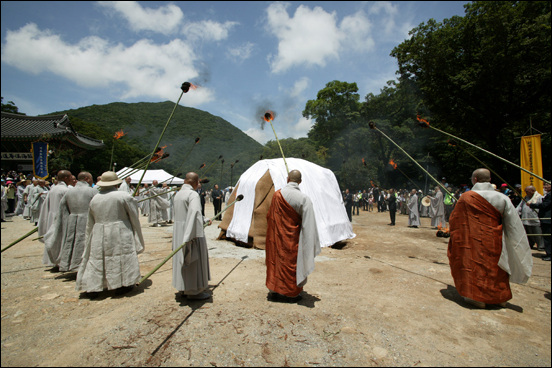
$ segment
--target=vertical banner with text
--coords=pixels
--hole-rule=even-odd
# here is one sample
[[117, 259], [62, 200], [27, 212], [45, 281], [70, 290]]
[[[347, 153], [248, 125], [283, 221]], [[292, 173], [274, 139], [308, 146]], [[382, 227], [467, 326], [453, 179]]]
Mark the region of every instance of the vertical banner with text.
[[[521, 138], [521, 167], [541, 177], [543, 176], [542, 164], [541, 135], [525, 136]], [[537, 191], [541, 194], [543, 193], [543, 181], [523, 171], [521, 171], [521, 179], [522, 191], [528, 186], [531, 185], [535, 187]]]
[[33, 170], [34, 176], [40, 179], [47, 179], [49, 175], [48, 172], [48, 143], [39, 141], [32, 143], [33, 163]]

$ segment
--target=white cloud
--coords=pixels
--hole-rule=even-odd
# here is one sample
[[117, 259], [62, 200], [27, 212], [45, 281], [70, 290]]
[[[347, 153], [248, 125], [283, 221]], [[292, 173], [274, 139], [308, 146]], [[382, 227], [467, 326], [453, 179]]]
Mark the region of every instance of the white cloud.
[[[83, 87], [122, 88], [120, 98], [125, 99], [145, 96], [175, 100], [178, 95], [181, 82], [199, 77], [199, 73], [194, 64], [196, 58], [190, 46], [178, 38], [166, 44], [157, 45], [149, 40], [140, 40], [128, 47], [121, 44], [112, 45], [107, 41], [98, 37], [88, 37], [73, 45], [65, 42], [58, 36], [47, 30], [41, 31], [36, 25], [31, 23], [16, 31], [8, 31], [2, 49], [2, 61], [23, 71], [35, 74], [49, 72], [72, 81]], [[212, 91], [206, 88], [202, 88], [189, 93], [186, 99], [186, 104], [196, 106], [212, 99]]]
[[296, 81], [290, 93], [290, 97], [295, 97], [293, 98], [299, 97], [301, 96], [303, 92], [307, 89], [310, 83], [310, 79], [306, 77], [302, 77], [302, 78]]
[[278, 53], [271, 62], [272, 71], [276, 73], [284, 71], [296, 65], [319, 66], [325, 66], [328, 59], [338, 59], [343, 35], [336, 26], [336, 13], [327, 13], [321, 7], [316, 7], [312, 10], [301, 4], [296, 10], [292, 19], [287, 12], [288, 4], [276, 3], [270, 5], [267, 10], [268, 24], [269, 31], [279, 39]]
[[297, 123], [296, 124], [292, 126], [292, 132], [291, 137], [296, 138], [307, 137], [307, 135], [312, 126], [313, 122], [313, 120], [302, 117], [297, 121]]
[[258, 128], [251, 128], [243, 132], [255, 140], [263, 145], [270, 140], [274, 138], [273, 134], [269, 134], [266, 130], [262, 130]]
[[98, 4], [116, 12], [126, 19], [131, 29], [135, 31], [152, 31], [164, 34], [169, 34], [178, 30], [180, 24], [183, 19], [183, 13], [179, 7], [173, 4], [169, 4], [155, 9], [142, 7], [137, 1], [100, 1]]
[[246, 60], [251, 57], [252, 52], [255, 46], [253, 43], [249, 42], [237, 47], [228, 48], [227, 52], [227, 56], [232, 60], [238, 63], [242, 62]]
[[229, 32], [231, 28], [239, 24], [238, 22], [234, 22], [228, 21], [224, 23], [221, 23], [210, 20], [206, 20], [204, 21], [188, 23], [184, 26], [181, 33], [191, 40], [198, 40], [200, 39], [208, 41], [220, 41], [228, 38]]
[[340, 29], [346, 36], [346, 44], [353, 50], [362, 52], [366, 51], [370, 51], [374, 49], [375, 43], [371, 35], [371, 23], [362, 10], [353, 15], [344, 17], [341, 23]]
[[371, 33], [373, 25], [362, 10], [352, 15], [345, 16], [339, 25], [336, 12], [328, 13], [320, 7], [309, 8], [300, 4], [291, 18], [287, 11], [289, 4], [273, 3], [267, 9], [267, 30], [278, 39], [277, 55], [270, 57], [272, 72], [277, 73], [285, 71], [292, 67], [299, 66], [315, 66], [324, 67], [329, 60], [339, 60], [341, 53], [347, 50], [358, 52], [366, 52], [374, 50], [375, 43]]
[[404, 27], [397, 27], [395, 19], [399, 13], [398, 6], [394, 5], [390, 2], [386, 1], [378, 1], [373, 3], [373, 6], [370, 8], [369, 13], [371, 15], [377, 16], [376, 19], [378, 19], [381, 27], [377, 29], [381, 29], [385, 35], [389, 36], [397, 32], [401, 34], [404, 32]]

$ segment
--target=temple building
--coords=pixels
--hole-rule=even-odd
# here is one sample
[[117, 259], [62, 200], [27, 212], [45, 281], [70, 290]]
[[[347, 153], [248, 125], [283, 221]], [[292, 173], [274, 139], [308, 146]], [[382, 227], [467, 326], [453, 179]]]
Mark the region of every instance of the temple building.
[[33, 162], [32, 143], [39, 141], [48, 143], [48, 153], [53, 154], [71, 148], [75, 157], [85, 154], [91, 150], [96, 150], [105, 148], [103, 141], [91, 138], [78, 133], [72, 126], [67, 115], [31, 116], [1, 112], [1, 157], [2, 171], [6, 172], [12, 170], [19, 172], [33, 172]]

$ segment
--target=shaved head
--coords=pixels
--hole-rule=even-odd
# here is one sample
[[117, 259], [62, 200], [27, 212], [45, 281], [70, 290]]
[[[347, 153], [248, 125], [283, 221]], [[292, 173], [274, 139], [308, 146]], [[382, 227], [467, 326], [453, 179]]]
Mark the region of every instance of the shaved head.
[[197, 173], [193, 172], [188, 172], [185, 177], [184, 184], [188, 184], [192, 186], [196, 190], [199, 183], [199, 177]]
[[66, 170], [59, 170], [57, 176], [57, 180], [60, 181], [66, 182], [66, 184], [68, 184], [72, 182], [72, 174], [70, 171]]
[[484, 183], [489, 183], [491, 180], [491, 174], [489, 170], [484, 168], [479, 168], [472, 173], [472, 183], [474, 184], [479, 182]]
[[289, 172], [288, 177], [288, 182], [294, 182], [299, 184], [302, 180], [302, 176], [300, 171], [298, 170], [293, 170]]

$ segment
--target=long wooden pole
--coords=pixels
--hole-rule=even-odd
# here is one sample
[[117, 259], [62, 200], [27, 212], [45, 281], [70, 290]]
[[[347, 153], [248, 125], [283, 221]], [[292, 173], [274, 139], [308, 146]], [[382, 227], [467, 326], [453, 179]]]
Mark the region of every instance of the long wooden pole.
[[11, 243], [0, 251], [0, 253], [5, 251], [31, 235], [36, 232], [38, 231], [38, 227], [35, 227], [35, 228], [23, 236]]
[[423, 127], [428, 127], [434, 130], [449, 136], [460, 141], [480, 150], [513, 166], [524, 171], [529, 174], [541, 180], [546, 183], [551, 184], [551, 182], [546, 180], [543, 178], [524, 168], [501, 157], [476, 145], [464, 140], [449, 133], [436, 128], [432, 126], [426, 121], [422, 119], [418, 118], [419, 123]]
[[454, 200], [455, 198], [445, 187], [426, 170], [413, 158], [403, 149], [396, 143], [390, 138], [386, 135], [380, 130], [376, 127], [375, 123], [371, 121], [369, 124], [370, 128], [378, 131], [398, 148], [409, 158], [433, 180]]
[[[137, 284], [137, 286], [139, 285], [147, 279], [160, 268], [169, 260], [188, 243], [182, 243], [178, 248], [173, 251], [159, 264], [140, 280]], [[204, 228], [210, 224], [213, 220], [219, 216], [230, 207], [236, 203], [237, 201], [241, 201], [243, 199], [243, 195], [239, 195], [234, 201], [229, 204], [221, 211], [218, 214], [211, 218], [209, 223], [208, 224], [204, 224]]]

